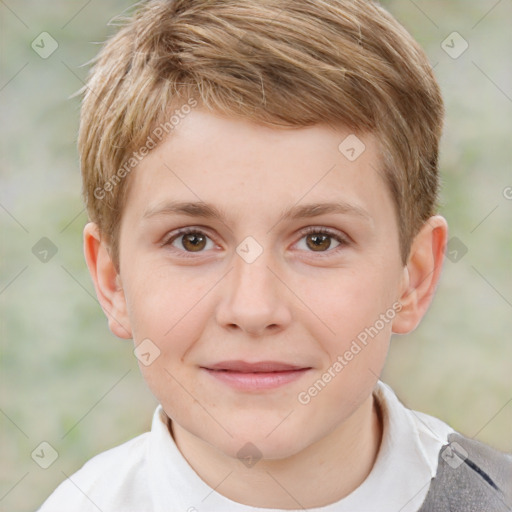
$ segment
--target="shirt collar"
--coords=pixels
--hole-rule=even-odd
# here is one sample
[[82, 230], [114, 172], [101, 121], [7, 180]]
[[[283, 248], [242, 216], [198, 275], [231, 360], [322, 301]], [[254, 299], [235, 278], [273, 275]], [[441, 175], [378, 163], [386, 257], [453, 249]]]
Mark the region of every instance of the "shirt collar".
[[[439, 449], [446, 443], [446, 435], [437, 433], [440, 426], [448, 427], [434, 418], [409, 410], [400, 402], [391, 388], [379, 380], [373, 393], [382, 411], [383, 427], [383, 437], [377, 458], [372, 470], [363, 483], [348, 496], [336, 503], [315, 509], [320, 512], [365, 512], [375, 509], [377, 503], [379, 512], [406, 512], [418, 510], [426, 495], [431, 480], [436, 474]], [[184, 510], [235, 512], [248, 512], [253, 511], [270, 512], [274, 509], [249, 507], [233, 501], [218, 493], [204, 482], [188, 463], [177, 447], [167, 427], [167, 417], [160, 404], [154, 412], [149, 448], [149, 484], [154, 501], [155, 510], [162, 511], [174, 508]], [[219, 474], [219, 482], [224, 478]]]

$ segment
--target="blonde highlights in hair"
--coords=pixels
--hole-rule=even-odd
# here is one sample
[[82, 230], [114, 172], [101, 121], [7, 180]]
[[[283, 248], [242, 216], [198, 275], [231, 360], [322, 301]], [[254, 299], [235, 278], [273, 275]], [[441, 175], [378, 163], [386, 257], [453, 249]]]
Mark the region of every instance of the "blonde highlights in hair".
[[78, 143], [83, 181], [83, 194], [90, 220], [96, 222], [109, 243], [114, 261], [118, 262], [118, 232], [129, 180], [128, 160], [146, 145], [157, 127], [168, 123], [173, 111], [192, 101], [210, 110], [279, 127], [304, 127], [323, 122], [346, 126], [356, 134], [373, 133], [380, 144], [382, 171], [396, 208], [402, 260], [406, 262], [412, 240], [422, 225], [436, 211], [438, 188], [438, 154], [444, 114], [442, 97], [426, 55], [408, 32], [381, 5], [369, 0], [151, 0], [139, 3], [134, 16], [122, 20], [119, 31], [107, 41], [95, 59], [83, 93]]

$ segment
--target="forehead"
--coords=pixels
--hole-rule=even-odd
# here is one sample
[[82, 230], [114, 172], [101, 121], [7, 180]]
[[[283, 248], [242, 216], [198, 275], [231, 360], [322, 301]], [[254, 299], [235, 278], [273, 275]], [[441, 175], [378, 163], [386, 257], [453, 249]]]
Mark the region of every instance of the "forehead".
[[345, 127], [320, 124], [309, 127], [291, 128], [278, 128], [212, 113], [198, 108], [193, 110], [181, 120], [168, 137], [142, 160], [134, 171], [125, 207], [142, 216], [166, 203], [179, 201], [204, 202], [215, 207], [213, 213], [227, 216], [229, 211], [235, 212], [238, 217], [257, 214], [272, 216], [299, 204], [321, 202], [343, 202], [372, 217], [382, 215], [381, 210], [390, 206], [391, 199], [380, 170], [382, 166], [377, 140], [370, 134], [357, 136]]

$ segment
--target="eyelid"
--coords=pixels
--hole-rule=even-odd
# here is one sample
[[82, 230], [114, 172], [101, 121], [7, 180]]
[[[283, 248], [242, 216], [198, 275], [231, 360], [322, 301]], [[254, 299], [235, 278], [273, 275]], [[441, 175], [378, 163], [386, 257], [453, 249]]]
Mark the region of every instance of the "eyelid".
[[302, 236], [312, 233], [324, 233], [342, 242], [349, 243], [353, 241], [350, 236], [344, 232], [339, 230], [321, 226], [311, 226], [299, 231]]

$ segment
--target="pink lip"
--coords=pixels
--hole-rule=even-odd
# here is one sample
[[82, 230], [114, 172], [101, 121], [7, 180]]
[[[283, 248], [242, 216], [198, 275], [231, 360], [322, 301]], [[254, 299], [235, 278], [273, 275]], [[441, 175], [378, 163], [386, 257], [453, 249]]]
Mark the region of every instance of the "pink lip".
[[206, 367], [201, 368], [205, 370], [212, 376], [236, 389], [246, 391], [255, 391], [276, 388], [296, 380], [305, 374], [312, 367], [302, 367], [279, 362], [269, 361], [263, 361], [255, 363], [250, 363], [238, 360], [225, 361]]
[[245, 373], [268, 372], [280, 372], [304, 369], [303, 367], [280, 362], [270, 361], [263, 361], [252, 363], [246, 362], [242, 360], [231, 360], [227, 361], [223, 361], [207, 367], [205, 368], [212, 370], [227, 370], [237, 372]]

